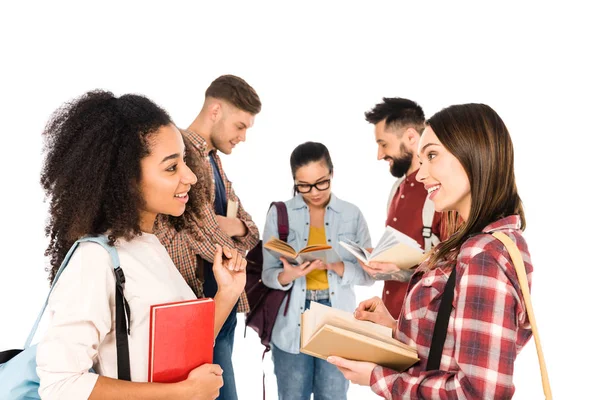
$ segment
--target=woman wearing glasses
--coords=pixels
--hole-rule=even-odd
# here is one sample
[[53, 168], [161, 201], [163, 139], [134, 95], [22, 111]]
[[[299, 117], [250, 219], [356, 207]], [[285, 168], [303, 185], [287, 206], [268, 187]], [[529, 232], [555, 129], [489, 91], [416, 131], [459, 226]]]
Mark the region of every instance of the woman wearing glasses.
[[[343, 260], [327, 264], [321, 261], [306, 262], [300, 265], [292, 265], [283, 258], [278, 259], [269, 252], [263, 249], [264, 258], [262, 280], [266, 286], [281, 290], [291, 290], [288, 306], [284, 300], [279, 312], [272, 332], [272, 344], [274, 368], [278, 386], [279, 398], [283, 400], [308, 400], [313, 392], [316, 399], [345, 399], [349, 383], [337, 368], [323, 360], [300, 353], [300, 317], [313, 301], [350, 312], [354, 312], [355, 302], [354, 285], [371, 285], [374, 281], [357, 263], [355, 258], [338, 244], [344, 239], [353, 241], [366, 248], [371, 247], [370, 236], [366, 222], [360, 210], [354, 205], [338, 198], [331, 192], [331, 183], [333, 176], [333, 165], [327, 148], [321, 143], [307, 142], [295, 148], [290, 157], [291, 170], [294, 181], [294, 197], [286, 202], [289, 222], [288, 242], [297, 251], [308, 245], [319, 244], [329, 244]], [[277, 220], [277, 210], [273, 207], [268, 213], [263, 238], [278, 237]]]

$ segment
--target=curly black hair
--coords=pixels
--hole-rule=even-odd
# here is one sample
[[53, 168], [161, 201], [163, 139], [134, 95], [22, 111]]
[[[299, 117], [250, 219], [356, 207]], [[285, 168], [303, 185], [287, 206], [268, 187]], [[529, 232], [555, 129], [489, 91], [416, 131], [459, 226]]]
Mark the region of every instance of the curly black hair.
[[[151, 152], [150, 138], [162, 127], [173, 123], [167, 112], [144, 96], [129, 94], [117, 98], [109, 91], [94, 90], [66, 103], [54, 112], [44, 130], [45, 146], [44, 150], [46, 154], [41, 175], [41, 184], [49, 201], [49, 218], [45, 231], [50, 241], [44, 255], [50, 257], [49, 280], [53, 281], [57, 271], [66, 254], [75, 241], [86, 235], [98, 235], [108, 233], [111, 245], [119, 238], [130, 240], [141, 233], [139, 211], [145, 205], [139, 186], [141, 175], [141, 160]], [[198, 183], [192, 187], [187, 208], [199, 209], [201, 202], [205, 201], [207, 180], [199, 160], [188, 156], [188, 165], [198, 176]], [[169, 219], [178, 230], [185, 228], [185, 216]]]

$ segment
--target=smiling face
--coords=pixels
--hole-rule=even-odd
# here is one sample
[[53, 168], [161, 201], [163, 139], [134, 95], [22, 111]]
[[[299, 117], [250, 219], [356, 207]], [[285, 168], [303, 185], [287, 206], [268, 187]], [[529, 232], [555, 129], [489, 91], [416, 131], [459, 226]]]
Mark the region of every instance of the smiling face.
[[157, 214], [165, 214], [175, 216], [183, 215], [188, 199], [188, 193], [192, 185], [196, 183], [197, 179], [194, 173], [185, 165], [185, 147], [181, 133], [174, 125], [170, 124], [162, 127], [149, 138], [150, 154], [141, 160], [141, 173], [140, 188], [145, 204], [140, 211], [141, 229], [146, 232], [151, 232]]
[[232, 150], [238, 143], [246, 141], [246, 131], [253, 126], [255, 117], [248, 112], [237, 108], [223, 101], [215, 103], [214, 118], [215, 120], [210, 133], [210, 140], [213, 147], [225, 154], [231, 154]]
[[378, 146], [377, 160], [383, 159], [388, 162], [390, 169], [390, 173], [395, 177], [399, 178], [407, 174], [413, 164], [414, 155], [411, 147], [415, 148], [418, 141], [412, 133], [407, 134], [406, 130], [398, 131], [398, 128], [394, 129], [386, 128], [386, 123], [384, 119], [375, 125], [375, 139]]
[[457, 211], [463, 220], [467, 220], [470, 212], [471, 202], [471, 188], [467, 173], [457, 158], [442, 145], [431, 127], [427, 126], [420, 139], [418, 153], [422, 164], [417, 175], [417, 180], [423, 183], [430, 199], [434, 202], [436, 211]]
[[[323, 207], [328, 204], [331, 194], [331, 187], [330, 183], [332, 176], [329, 169], [324, 161], [314, 161], [298, 168], [295, 173], [295, 184], [307, 205], [315, 207]], [[311, 190], [306, 193], [301, 193], [307, 189]], [[309, 185], [317, 185], [315, 186], [309, 188]]]

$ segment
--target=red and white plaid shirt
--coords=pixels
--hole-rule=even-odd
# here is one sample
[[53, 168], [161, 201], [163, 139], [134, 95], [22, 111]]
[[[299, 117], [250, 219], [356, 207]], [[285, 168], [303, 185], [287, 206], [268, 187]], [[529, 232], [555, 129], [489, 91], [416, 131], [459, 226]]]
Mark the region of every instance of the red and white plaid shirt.
[[[194, 232], [183, 230], [178, 232], [163, 218], [159, 218], [154, 232], [166, 249], [173, 261], [188, 284], [199, 298], [203, 296], [202, 283], [195, 274], [198, 267], [198, 256], [205, 260], [212, 262], [216, 248], [215, 244], [237, 249], [242, 254], [256, 246], [259, 240], [259, 231], [251, 217], [244, 209], [233, 189], [232, 184], [224, 173], [220, 158], [215, 151], [214, 158], [225, 186], [227, 199], [238, 203], [238, 212], [237, 217], [247, 226], [247, 234], [242, 237], [230, 237], [219, 228], [214, 208], [215, 194], [214, 181], [211, 186], [209, 202], [202, 205], [200, 210], [193, 210], [185, 209], [192, 219], [198, 222], [190, 227]], [[186, 150], [190, 152], [196, 152], [205, 163], [205, 167], [212, 172], [206, 140], [192, 131], [180, 130], [190, 140], [194, 147]], [[244, 291], [239, 301], [237, 310], [244, 313], [249, 311], [249, 305]]]
[[[396, 338], [416, 348], [420, 361], [402, 374], [379, 365], [373, 370], [370, 382], [372, 391], [387, 399], [509, 399], [514, 394], [513, 373], [515, 358], [532, 335], [516, 272], [508, 252], [502, 243], [490, 234], [481, 234], [469, 238], [462, 246], [455, 263], [440, 264], [431, 270], [420, 267], [411, 279], [408, 292], [398, 324]], [[443, 291], [453, 266], [457, 269], [453, 305], [439, 370], [426, 371], [426, 367], [435, 323]], [[482, 231], [487, 232], [500, 231], [509, 236], [517, 245], [522, 254], [530, 287], [532, 266], [527, 246], [520, 229], [520, 217], [513, 215], [490, 224]]]

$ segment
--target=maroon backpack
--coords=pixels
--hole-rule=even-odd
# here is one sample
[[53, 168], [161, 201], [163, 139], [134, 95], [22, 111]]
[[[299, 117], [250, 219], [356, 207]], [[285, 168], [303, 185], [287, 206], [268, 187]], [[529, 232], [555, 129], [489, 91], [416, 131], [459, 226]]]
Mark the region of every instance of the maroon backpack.
[[[287, 301], [284, 313], [286, 316], [289, 303], [289, 296], [292, 289], [285, 291], [269, 288], [263, 284], [261, 275], [263, 268], [262, 241], [260, 241], [254, 248], [250, 250], [246, 256], [247, 263], [246, 272], [246, 282], [245, 289], [249, 304], [250, 310], [246, 317], [245, 325], [250, 327], [256, 331], [265, 347], [263, 355], [270, 350], [270, 344], [272, 332], [277, 315], [283, 301], [287, 296]], [[277, 210], [279, 238], [286, 242], [289, 234], [289, 225], [286, 204], [282, 202], [273, 202], [270, 207], [275, 205]]]

